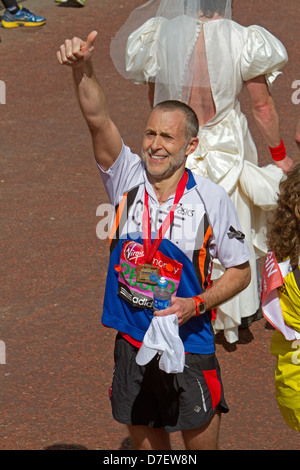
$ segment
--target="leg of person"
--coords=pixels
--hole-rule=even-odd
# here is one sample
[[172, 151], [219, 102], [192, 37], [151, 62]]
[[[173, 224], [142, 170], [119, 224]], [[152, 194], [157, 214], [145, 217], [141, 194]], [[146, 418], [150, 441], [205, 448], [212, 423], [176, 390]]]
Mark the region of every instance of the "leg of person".
[[42, 16], [35, 15], [27, 9], [22, 7], [23, 6], [18, 6], [15, 0], [2, 0], [4, 5], [6, 9], [3, 15], [2, 20], [2, 26], [5, 28], [13, 28], [23, 26], [35, 27], [44, 25], [46, 23], [46, 19]]
[[17, 4], [16, 0], [2, 0], [3, 6], [4, 4], [5, 9], [9, 10], [12, 13], [16, 13], [19, 9], [18, 5]]
[[197, 429], [191, 430], [182, 431], [183, 439], [187, 450], [218, 450], [218, 443], [219, 435], [220, 421], [221, 417], [219, 412], [216, 412], [214, 416], [210, 422], [203, 426]]
[[110, 398], [113, 418], [117, 421], [127, 426], [133, 445], [136, 450], [152, 450], [156, 449], [165, 450], [170, 450], [170, 445], [169, 436], [164, 430], [160, 415], [154, 390], [160, 389], [157, 380], [158, 362], [155, 357], [150, 363], [145, 366], [139, 366], [135, 361], [138, 348], [131, 344], [118, 333], [115, 341], [114, 358], [115, 363], [112, 383], [110, 391]]
[[177, 374], [177, 384], [179, 403], [179, 413], [177, 422], [175, 427], [165, 426], [166, 432], [181, 431], [182, 436], [187, 450], [217, 450], [221, 413], [227, 413], [229, 410], [225, 400], [219, 365], [215, 353], [203, 355], [199, 354], [187, 354], [185, 360], [185, 367], [182, 374]]
[[163, 428], [152, 428], [147, 426], [135, 425], [131, 425], [127, 427], [135, 450], [171, 450], [170, 438], [168, 433], [165, 432]]

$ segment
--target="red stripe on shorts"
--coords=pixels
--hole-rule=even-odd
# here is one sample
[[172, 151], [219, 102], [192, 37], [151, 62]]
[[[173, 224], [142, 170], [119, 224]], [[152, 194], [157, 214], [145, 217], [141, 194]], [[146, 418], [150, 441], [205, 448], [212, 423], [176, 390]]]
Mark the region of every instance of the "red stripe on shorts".
[[216, 370], [206, 370], [208, 371], [203, 371], [204, 377], [209, 388], [212, 400], [212, 406], [214, 410], [220, 401], [221, 397], [221, 385], [219, 380], [217, 374]]

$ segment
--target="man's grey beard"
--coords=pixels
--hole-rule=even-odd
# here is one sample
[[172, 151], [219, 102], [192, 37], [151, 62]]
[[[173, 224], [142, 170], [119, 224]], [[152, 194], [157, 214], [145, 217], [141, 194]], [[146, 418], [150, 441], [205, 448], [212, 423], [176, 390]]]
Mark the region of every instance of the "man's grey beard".
[[[185, 144], [179, 151], [176, 155], [175, 157], [173, 154], [172, 160], [173, 164], [176, 163], [174, 167], [173, 168], [171, 164], [172, 170], [172, 174], [181, 166], [186, 158], [186, 149], [188, 144]], [[142, 149], [141, 152], [142, 157], [141, 158], [145, 165], [146, 170], [147, 170], [151, 176], [152, 174], [147, 167], [146, 160], [146, 156], [144, 156], [149, 154]], [[163, 176], [169, 171], [170, 167], [171, 166], [168, 166], [163, 173], [157, 175], [153, 175], [154, 176]]]

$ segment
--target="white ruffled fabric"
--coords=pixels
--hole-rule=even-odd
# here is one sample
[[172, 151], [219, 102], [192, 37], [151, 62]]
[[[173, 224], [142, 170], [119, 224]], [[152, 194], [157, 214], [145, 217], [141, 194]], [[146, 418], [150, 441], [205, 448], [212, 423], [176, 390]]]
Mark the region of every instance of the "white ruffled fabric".
[[[199, 145], [196, 151], [188, 157], [187, 166], [196, 173], [208, 178], [224, 187], [234, 202], [245, 236], [253, 255], [251, 262], [252, 280], [247, 289], [231, 300], [221, 305], [218, 309], [214, 326], [216, 332], [223, 330], [227, 341], [231, 343], [238, 341], [238, 327], [241, 323], [241, 319], [253, 315], [259, 307], [259, 292], [256, 259], [265, 255], [267, 251], [265, 239], [266, 219], [268, 213], [274, 206], [283, 172], [273, 164], [262, 167], [257, 167], [258, 159], [256, 148], [249, 131], [247, 121], [240, 108], [238, 97], [246, 81], [264, 74], [270, 87], [289, 58], [281, 42], [265, 29], [259, 26], [244, 27], [232, 21], [221, 19], [203, 23], [192, 18], [185, 19], [185, 30], [189, 21], [190, 48], [195, 42], [195, 37], [203, 27], [204, 32], [211, 87], [216, 109], [214, 117], [199, 130]], [[130, 35], [127, 46], [127, 66], [131, 79], [141, 84], [159, 76], [165, 65], [164, 52], [160, 50], [158, 38], [162, 27], [166, 26], [166, 19], [156, 18], [148, 21], [140, 28]], [[176, 91], [176, 96], [172, 96], [173, 85], [168, 88], [165, 83], [155, 83], [159, 90], [159, 101], [166, 99], [182, 99], [183, 89]], [[180, 70], [186, 70], [186, 62], [190, 56], [190, 50], [179, 55], [176, 67]], [[212, 279], [216, 279], [223, 273], [223, 269], [215, 259]], [[172, 20], [179, 39], [182, 18]], [[174, 41], [172, 47], [178, 47]]]
[[163, 18], [152, 18], [130, 35], [128, 39], [126, 51], [126, 70], [134, 82], [138, 84], [143, 84], [156, 76], [158, 70], [157, 51], [157, 42], [162, 24], [166, 20]]

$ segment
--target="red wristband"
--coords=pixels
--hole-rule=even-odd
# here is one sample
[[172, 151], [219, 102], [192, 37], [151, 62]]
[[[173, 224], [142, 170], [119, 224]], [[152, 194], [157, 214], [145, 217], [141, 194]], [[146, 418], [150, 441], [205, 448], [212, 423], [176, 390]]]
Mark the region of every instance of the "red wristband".
[[275, 161], [279, 161], [283, 160], [286, 156], [286, 150], [282, 139], [281, 142], [279, 146], [274, 148], [269, 147], [270, 152], [273, 160]]

